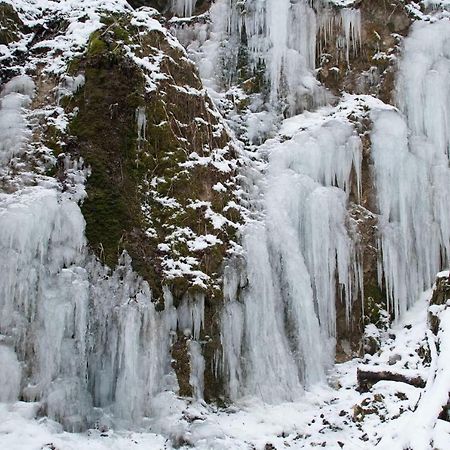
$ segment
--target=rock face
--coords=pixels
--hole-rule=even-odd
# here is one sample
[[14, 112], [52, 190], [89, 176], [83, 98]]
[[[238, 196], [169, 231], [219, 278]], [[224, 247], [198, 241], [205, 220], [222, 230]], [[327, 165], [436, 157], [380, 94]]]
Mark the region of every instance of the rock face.
[[13, 7], [9, 4], [1, 3], [0, 6], [0, 45], [7, 45], [13, 42], [18, 40], [18, 34], [20, 30], [23, 25], [19, 17]]
[[[163, 286], [170, 288], [175, 306], [179, 306], [193, 296], [205, 296], [202, 329], [203, 352], [206, 359], [205, 396], [208, 400], [222, 395], [214, 375], [214, 358], [219, 347], [217, 316], [221, 301], [221, 274], [223, 262], [234, 241], [240, 215], [234, 204], [234, 175], [237, 168], [236, 149], [227, 129], [205, 91], [194, 67], [187, 59], [183, 50], [175, 45], [159, 30], [148, 31], [125, 16], [107, 16], [103, 19], [107, 29], [91, 35], [86, 54], [71, 64], [71, 76], [85, 76], [85, 84], [75, 95], [66, 101], [66, 111], [78, 111], [69, 125], [69, 143], [66, 150], [74, 157], [82, 157], [91, 172], [86, 185], [87, 197], [82, 206], [88, 242], [98, 258], [110, 267], [115, 267], [121, 253], [125, 251], [131, 256], [133, 267], [150, 285], [154, 301], [164, 310]], [[181, 395], [192, 396], [187, 339], [180, 328], [173, 354]], [[128, 49], [139, 47], [132, 55]]]
[[431, 308], [430, 308], [428, 316], [429, 326], [434, 335], [438, 335], [438, 333], [440, 326], [439, 314], [441, 313], [441, 309], [446, 307], [447, 303], [450, 298], [450, 276], [448, 272], [443, 272], [439, 274], [436, 280], [436, 284], [433, 290], [433, 294], [430, 301]]
[[[179, 302], [190, 285], [207, 288], [214, 294], [214, 277], [218, 274], [230, 241], [235, 233], [232, 220], [240, 216], [234, 208], [225, 209], [233, 198], [230, 187], [236, 166], [235, 150], [225, 127], [204, 90], [194, 68], [180, 48], [174, 48], [160, 31], [155, 30], [145, 35], [125, 18], [104, 18], [109, 31], [91, 35], [87, 54], [72, 64], [73, 76], [85, 76], [85, 84], [74, 97], [67, 100], [67, 109], [78, 108], [76, 116], [69, 126], [71, 141], [69, 151], [83, 158], [93, 171], [87, 183], [88, 198], [83, 205], [87, 237], [93, 249], [106, 264], [113, 267], [122, 251], [126, 250], [132, 258], [134, 267], [149, 283], [157, 301], [161, 295], [163, 283], [171, 284]], [[135, 62], [122, 46], [133, 46], [138, 37], [140, 46]], [[180, 267], [190, 255], [198, 255], [190, 270], [183, 271]], [[158, 75], [146, 70], [141, 60], [158, 65]], [[150, 77], [156, 81], [149, 88]], [[113, 129], [108, 128], [109, 123], [115, 124]]]

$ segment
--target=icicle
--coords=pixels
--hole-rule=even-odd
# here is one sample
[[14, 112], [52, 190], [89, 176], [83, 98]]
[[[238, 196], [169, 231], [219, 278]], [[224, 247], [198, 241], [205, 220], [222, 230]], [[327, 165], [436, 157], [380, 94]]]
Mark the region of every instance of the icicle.
[[196, 0], [172, 0], [172, 11], [177, 15], [181, 17], [191, 17], [195, 8], [196, 2]]
[[6, 83], [0, 95], [0, 164], [6, 163], [11, 157], [20, 153], [24, 150], [24, 145], [29, 135], [23, 113], [24, 109], [30, 105], [34, 92], [34, 83], [30, 77], [26, 76], [18, 76]]
[[141, 106], [136, 109], [135, 117], [136, 116], [137, 127], [138, 137], [137, 136], [138, 149], [140, 150], [142, 146], [142, 142], [146, 142], [146, 136], [147, 118], [146, 111], [145, 107]]
[[336, 35], [338, 48], [342, 49], [348, 64], [350, 59], [350, 54], [356, 55], [359, 50], [361, 43], [361, 12], [359, 9], [345, 8], [341, 8], [338, 14], [333, 10], [324, 8], [320, 10], [319, 19], [320, 17], [319, 30], [319, 38], [320, 49], [324, 45], [326, 46], [331, 39]]
[[347, 63], [349, 62], [351, 49], [355, 54], [358, 49], [361, 43], [361, 13], [359, 9], [349, 9], [345, 8], [341, 10], [341, 17], [342, 27], [344, 32], [345, 38], [345, 43], [346, 59]]
[[204, 321], [204, 306], [205, 298], [204, 294], [200, 293], [194, 296], [187, 294], [184, 298], [181, 305], [177, 308], [178, 320], [178, 325], [179, 329], [193, 336], [196, 341], [200, 338], [200, 334]]
[[190, 384], [193, 388], [194, 399], [203, 399], [204, 383], [204, 377], [205, 363], [200, 343], [191, 339], [188, 346], [190, 359]]

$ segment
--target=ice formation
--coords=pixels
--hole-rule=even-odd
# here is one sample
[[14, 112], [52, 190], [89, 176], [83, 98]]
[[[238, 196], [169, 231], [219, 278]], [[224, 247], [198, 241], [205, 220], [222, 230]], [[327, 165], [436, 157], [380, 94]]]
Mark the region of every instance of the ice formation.
[[155, 310], [148, 287], [133, 274], [128, 261], [124, 259], [121, 267], [110, 277], [94, 262], [88, 264], [84, 252], [84, 220], [77, 204], [55, 190], [38, 187], [0, 198], [0, 224], [2, 231], [0, 246], [4, 256], [1, 263], [2, 275], [0, 282], [0, 327], [2, 339], [1, 364], [5, 368], [12, 387], [17, 391], [17, 373], [24, 372], [21, 397], [30, 401], [43, 400], [49, 416], [58, 420], [69, 430], [81, 430], [94, 421], [92, 406], [109, 409], [119, 418], [136, 422], [149, 413], [149, 400], [161, 389], [168, 366], [169, 331], [176, 326], [176, 316], [169, 304], [165, 312], [159, 315]]
[[[319, 15], [319, 28], [320, 40], [319, 44], [326, 44], [329, 39], [339, 35], [338, 44], [338, 48], [343, 49], [347, 63], [349, 62], [350, 56], [351, 53], [356, 54], [361, 43], [361, 12], [359, 9], [347, 8], [340, 9], [338, 14], [336, 11], [324, 8]], [[335, 31], [342, 30], [343, 34], [341, 35]]]
[[[239, 286], [234, 275], [226, 279], [230, 286], [226, 291], [228, 298], [223, 317], [223, 330], [224, 364], [230, 387], [230, 395], [235, 398], [241, 395], [257, 395], [268, 403], [294, 399], [301, 391], [301, 386], [308, 386], [324, 378], [326, 368], [332, 364], [335, 344], [335, 299], [340, 297], [350, 312], [352, 298], [357, 295], [360, 283], [356, 252], [346, 226], [347, 202], [352, 186], [357, 190], [360, 182], [361, 144], [351, 124], [331, 119], [311, 130], [295, 132], [291, 139], [284, 142], [270, 141], [261, 149], [270, 156], [264, 181], [264, 224], [259, 223], [249, 226], [244, 239], [246, 254], [248, 285], [241, 289], [240, 299], [237, 293]], [[298, 117], [298, 129], [302, 128], [301, 117]], [[271, 350], [267, 351], [268, 338]], [[356, 177], [352, 181], [352, 169]]]
[[381, 246], [380, 276], [384, 276], [387, 292], [397, 314], [402, 314], [415, 301], [417, 294], [431, 285], [438, 270], [447, 264], [450, 253], [450, 209], [448, 205], [450, 186], [449, 152], [450, 146], [450, 21], [444, 20], [436, 23], [418, 23], [414, 25], [411, 34], [406, 41], [397, 84], [397, 100], [401, 113], [394, 110], [376, 110], [372, 113], [374, 125], [372, 136], [377, 195], [380, 212]]
[[[149, 285], [133, 272], [128, 254], [123, 254], [115, 271], [109, 271], [89, 255], [84, 234], [84, 220], [79, 206], [81, 182], [75, 195], [71, 190], [63, 191], [56, 181], [43, 176], [0, 196], [0, 402], [13, 402], [18, 399], [41, 402], [47, 414], [73, 432], [109, 420], [135, 427], [164, 407], [161, 391], [177, 392], [170, 351], [172, 336], [181, 332], [186, 339], [190, 365], [189, 380], [196, 400], [204, 399], [205, 365], [201, 339], [205, 318], [205, 294], [185, 295], [176, 309], [169, 289], [164, 289], [165, 311], [156, 311]], [[333, 117], [332, 107], [287, 119], [276, 138], [267, 141], [257, 149], [255, 170], [263, 173], [249, 179], [251, 219], [243, 232], [244, 259], [227, 260], [224, 277], [224, 305], [221, 314], [221, 355], [217, 355], [217, 372], [221, 370], [229, 397], [235, 401], [250, 395], [271, 404], [296, 399], [306, 388], [323, 379], [333, 362], [336, 334], [336, 301], [343, 303], [349, 317], [353, 300], [362, 293], [360, 260], [349, 223], [348, 199], [360, 199], [362, 147], [354, 126], [344, 117]], [[450, 21], [442, 20], [435, 23], [416, 23], [405, 43], [399, 69], [396, 98], [398, 107], [373, 107], [372, 154], [380, 235], [379, 283], [384, 285], [397, 317], [403, 315], [419, 292], [430, 286], [437, 271], [448, 262], [450, 247], [450, 168]], [[179, 37], [190, 43], [189, 53], [197, 62], [206, 86], [218, 89], [231, 85], [242, 60], [266, 81], [268, 107], [288, 115], [324, 104], [330, 96], [315, 78], [316, 47], [338, 35], [338, 45], [348, 63], [361, 41], [361, 16], [359, 10], [348, 8], [330, 11], [328, 2], [297, 0], [217, 0], [211, 8], [211, 23], [194, 24], [194, 29], [178, 29]], [[5, 84], [0, 95], [0, 170], [25, 152], [32, 132], [28, 115], [35, 87], [31, 77], [22, 74]], [[86, 43], [91, 32], [101, 26], [97, 12], [85, 25], [70, 25], [71, 45]], [[135, 115], [138, 144], [147, 139], [145, 107], [138, 107]], [[265, 120], [269, 113], [264, 109], [248, 118], [250, 142], [256, 142], [261, 129], [251, 123]], [[192, 16], [196, 1], [173, 1], [172, 10], [178, 16]], [[85, 83], [82, 77], [64, 77], [60, 95], [74, 92]], [[208, 246], [207, 238], [192, 241], [192, 252]], [[64, 64], [59, 60], [49, 67], [57, 73], [63, 72]], [[133, 19], [150, 20], [142, 9]], [[153, 70], [158, 64], [133, 59]], [[130, 9], [119, 2], [111, 2], [121, 11]], [[76, 36], [76, 26], [84, 29]]]
[[[176, 389], [176, 382], [170, 377], [170, 333], [177, 329], [177, 322], [197, 337], [202, 323], [203, 304], [201, 299], [191, 301], [177, 313], [172, 305], [170, 292], [165, 292], [166, 308], [162, 313], [156, 311], [148, 285], [132, 271], [129, 257], [124, 253], [117, 269], [111, 274], [97, 262], [88, 256], [84, 234], [84, 220], [74, 195], [68, 191], [61, 193], [56, 184], [47, 181], [36, 186], [22, 188], [12, 194], [0, 193], [0, 248], [2, 253], [0, 284], [0, 401], [13, 402], [19, 397], [28, 401], [41, 401], [49, 417], [60, 421], [68, 430], [79, 431], [96, 421], [109, 420], [95, 412], [100, 408], [113, 415], [118, 422], [139, 425], [142, 418], [153, 414], [152, 399], [165, 388]], [[1, 95], [0, 121], [7, 124], [0, 131], [0, 140], [4, 146], [2, 156], [18, 155], [26, 144], [27, 134], [24, 106], [28, 105], [35, 86], [28, 77], [17, 77], [6, 85]], [[198, 347], [192, 342], [191, 351], [197, 364], [196, 395], [202, 397], [202, 365]]]
[[28, 132], [25, 119], [23, 116], [23, 109], [30, 105], [34, 90], [34, 84], [30, 77], [26, 76], [20, 76], [14, 78], [4, 85], [0, 98], [0, 134], [1, 138], [0, 145], [0, 165], [8, 162], [11, 157], [23, 151]]
[[198, 24], [196, 39], [192, 43], [192, 35], [182, 30], [177, 32], [181, 40], [189, 43], [192, 56], [198, 61], [202, 79], [214, 80], [227, 84], [232, 83], [243, 65], [247, 65], [254, 74], [262, 74], [268, 85], [268, 94], [270, 103], [287, 110], [290, 115], [310, 107], [324, 104], [332, 97], [317, 81], [314, 71], [316, 67], [316, 36], [325, 41], [333, 36], [338, 36], [339, 44], [348, 61], [351, 52], [356, 53], [360, 44], [361, 15], [359, 10], [344, 7], [338, 11], [329, 8], [328, 2], [315, 2], [316, 12], [310, 1], [304, 0], [295, 1], [285, 0], [252, 0], [244, 2], [233, 0], [219, 0], [211, 6], [211, 23], [209, 27]]

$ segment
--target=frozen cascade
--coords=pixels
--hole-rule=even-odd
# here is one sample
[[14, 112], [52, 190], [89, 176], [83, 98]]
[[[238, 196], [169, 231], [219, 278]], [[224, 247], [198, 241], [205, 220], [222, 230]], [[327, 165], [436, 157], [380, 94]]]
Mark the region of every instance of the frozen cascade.
[[270, 102], [274, 106], [283, 98], [282, 107], [291, 115], [310, 107], [326, 104], [332, 97], [317, 81], [314, 71], [316, 67], [316, 36], [327, 39], [333, 32], [343, 36], [341, 46], [348, 60], [350, 52], [356, 52], [359, 47], [361, 19], [359, 10], [343, 8], [338, 12], [327, 7], [328, 2], [316, 2], [320, 12], [318, 16], [308, 0], [249, 0], [245, 2], [234, 0], [219, 0], [212, 5], [210, 13], [211, 25], [199, 24], [195, 25], [196, 35], [183, 28], [177, 30], [177, 36], [186, 44], [191, 55], [199, 66], [200, 72], [208, 87], [222, 84], [231, 85], [244, 62], [254, 74], [264, 71], [268, 86]]
[[122, 264], [111, 276], [94, 261], [86, 263], [84, 252], [84, 220], [77, 204], [51, 189], [36, 188], [0, 199], [0, 224], [2, 231], [0, 246], [3, 255], [0, 282], [0, 332], [3, 340], [11, 350], [0, 352], [2, 367], [7, 367], [11, 374], [17, 373], [16, 354], [24, 373], [21, 396], [30, 401], [40, 400], [45, 402], [49, 416], [58, 420], [71, 430], [80, 430], [94, 419], [92, 406], [110, 408], [117, 418], [136, 423], [151, 412], [151, 399], [167, 385], [170, 362], [169, 343], [170, 331], [176, 328], [176, 315], [169, 302], [164, 313], [156, 313], [148, 286], [140, 280], [131, 269], [129, 258], [124, 257]]
[[[230, 396], [256, 395], [268, 403], [295, 399], [301, 392], [302, 387], [324, 379], [325, 371], [333, 362], [335, 342], [335, 299], [340, 296], [350, 312], [351, 300], [358, 290], [360, 285], [356, 253], [346, 226], [348, 196], [353, 184], [359, 188], [361, 157], [361, 144], [351, 124], [335, 120], [328, 120], [316, 129], [297, 132], [286, 142], [269, 141], [261, 150], [268, 153], [268, 165], [264, 185], [265, 221], [248, 226], [244, 241], [246, 257], [248, 285], [242, 283], [232, 267], [227, 268], [225, 293], [226, 303], [223, 315], [222, 344], [224, 348], [224, 369], [229, 381]], [[339, 285], [339, 292], [336, 291], [336, 279]], [[302, 128], [300, 116], [298, 128]], [[352, 168], [356, 178], [352, 180]]]
[[[97, 422], [139, 426], [144, 418], [156, 415], [170, 393], [177, 390], [170, 354], [171, 338], [181, 331], [186, 338], [190, 367], [190, 381], [195, 399], [203, 399], [205, 362], [202, 352], [202, 331], [205, 320], [205, 295], [186, 295], [175, 309], [170, 291], [164, 290], [165, 310], [156, 311], [150, 288], [132, 269], [129, 255], [123, 254], [116, 270], [111, 272], [88, 254], [84, 232], [84, 220], [72, 190], [62, 192], [55, 181], [42, 176], [34, 184], [0, 196], [0, 356], [0, 401], [11, 402], [20, 399], [40, 402], [47, 414], [73, 432]], [[259, 194], [255, 215], [264, 219], [249, 223], [242, 237], [246, 261], [230, 260], [224, 274], [224, 306], [221, 319], [222, 369], [231, 400], [253, 395], [271, 403], [296, 399], [305, 387], [323, 379], [333, 361], [336, 333], [336, 300], [344, 303], [349, 317], [353, 300], [362, 291], [361, 271], [347, 212], [350, 194], [357, 199], [361, 192], [361, 142], [352, 125], [344, 117], [332, 118], [321, 110], [286, 120], [277, 139], [268, 140], [259, 150], [260, 161], [265, 161], [264, 175], [256, 179]], [[450, 21], [414, 25], [401, 61], [397, 97], [399, 108], [373, 109], [372, 143], [381, 235], [380, 279], [384, 277], [389, 297], [398, 315], [405, 311], [417, 293], [430, 285], [438, 269], [447, 262], [450, 249], [450, 164]], [[347, 61], [360, 44], [361, 17], [358, 10], [342, 9], [336, 15], [316, 13], [308, 0], [219, 0], [211, 7], [212, 24], [197, 23], [201, 38], [199, 65], [202, 75], [214, 79], [220, 58], [236, 63], [239, 44], [246, 46], [246, 57], [254, 71], [264, 68], [272, 103], [285, 98], [290, 113], [327, 101], [327, 95], [315, 78], [316, 36], [326, 41], [338, 28], [343, 52]], [[31, 135], [27, 125], [27, 111], [35, 91], [32, 79], [22, 75], [6, 83], [0, 96], [0, 169], [22, 154]], [[174, 1], [174, 12], [185, 17], [192, 14], [196, 1]], [[135, 117], [139, 143], [145, 140], [145, 109], [139, 107]], [[74, 93], [85, 79], [66, 79], [64, 89]]]
[[270, 93], [271, 101], [275, 102], [281, 96], [285, 97], [291, 113], [306, 107], [305, 98], [312, 97], [315, 104], [320, 104], [326, 102], [326, 93], [320, 86], [313, 73], [315, 65], [316, 29], [316, 16], [308, 1], [292, 2], [288, 0], [268, 0], [264, 1], [249, 1], [245, 3], [245, 14], [240, 11], [240, 2], [232, 2], [232, 18], [229, 31], [231, 35], [240, 36], [244, 33], [250, 66], [254, 72], [262, 65], [265, 69], [266, 77], [270, 86]]
[[416, 23], [405, 43], [404, 55], [400, 63], [400, 71], [397, 83], [397, 102], [404, 116], [394, 110], [379, 110], [372, 113], [374, 125], [372, 135], [374, 164], [380, 214], [382, 260], [380, 264], [380, 277], [384, 276], [387, 293], [397, 315], [401, 314], [415, 301], [417, 294], [430, 287], [434, 281], [435, 274], [448, 263], [450, 252], [450, 209], [447, 202], [450, 197], [450, 176], [449, 161], [450, 139], [450, 21], [443, 20], [436, 23]]

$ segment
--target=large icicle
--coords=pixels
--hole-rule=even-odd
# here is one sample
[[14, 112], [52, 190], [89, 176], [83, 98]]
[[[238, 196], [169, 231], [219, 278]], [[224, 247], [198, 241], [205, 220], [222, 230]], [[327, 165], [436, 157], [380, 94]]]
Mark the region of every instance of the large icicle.
[[192, 16], [196, 4], [196, 0], [172, 0], [172, 11], [176, 14], [181, 17], [188, 17]]

